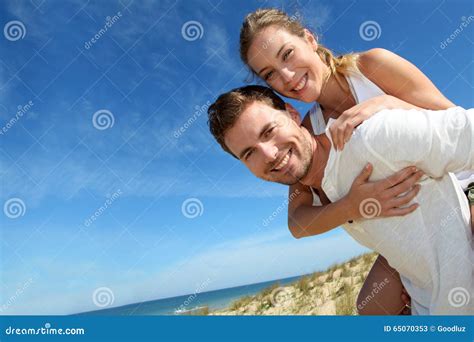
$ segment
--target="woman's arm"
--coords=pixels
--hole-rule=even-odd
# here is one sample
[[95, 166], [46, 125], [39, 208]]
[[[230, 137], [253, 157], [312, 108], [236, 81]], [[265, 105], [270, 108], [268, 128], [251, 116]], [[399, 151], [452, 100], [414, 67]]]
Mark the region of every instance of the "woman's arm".
[[410, 104], [423, 108], [434, 110], [445, 109], [456, 106], [445, 97], [425, 74], [414, 65], [405, 59], [392, 52], [385, 49], [377, 48], [368, 51], [360, 55], [359, 62], [359, 68], [363, 74], [383, 90], [386, 94], [391, 95]]
[[377, 48], [361, 54], [359, 58], [359, 69], [364, 75], [382, 89], [386, 94], [369, 99], [343, 112], [329, 129], [336, 148], [340, 150], [349, 139], [355, 127], [382, 109], [403, 108], [401, 109], [421, 108], [434, 110], [445, 109], [456, 106], [443, 95], [423, 72], [410, 62], [388, 50]]
[[406, 311], [406, 304], [410, 300], [404, 289], [398, 272], [389, 265], [387, 261], [383, 256], [379, 255], [372, 267], [359, 293], [357, 300], [357, 308], [359, 315], [399, 315]]
[[326, 204], [322, 206], [312, 206], [313, 198], [311, 191], [308, 187], [298, 184], [290, 187], [288, 211], [288, 227], [294, 237], [298, 238], [320, 234], [328, 231], [352, 220], [358, 219], [362, 217], [360, 206], [364, 199], [373, 198], [381, 204], [380, 217], [402, 216], [414, 211], [418, 207], [416, 203], [404, 208], [402, 206], [407, 205], [418, 193], [420, 186], [416, 184], [424, 173], [412, 167], [408, 167], [383, 180], [375, 182], [369, 182], [368, 180], [372, 172], [372, 167], [369, 163], [354, 181], [348, 194], [336, 202]]

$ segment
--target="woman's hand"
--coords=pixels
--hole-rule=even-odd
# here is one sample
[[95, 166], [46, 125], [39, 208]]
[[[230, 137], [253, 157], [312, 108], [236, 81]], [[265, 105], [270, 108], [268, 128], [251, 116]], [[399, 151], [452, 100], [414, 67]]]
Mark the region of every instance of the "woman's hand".
[[367, 100], [343, 112], [330, 127], [329, 130], [336, 150], [342, 150], [344, 146], [349, 140], [355, 128], [364, 121], [369, 118], [374, 114], [384, 109], [388, 109], [401, 108], [406, 109], [419, 108], [395, 97], [390, 95], [380, 95]]
[[350, 191], [345, 198], [348, 202], [348, 206], [350, 214], [353, 219], [381, 217], [404, 216], [414, 211], [418, 206], [417, 202], [403, 208], [418, 194], [421, 186], [417, 183], [424, 173], [412, 166], [402, 169], [391, 176], [385, 179], [370, 183], [369, 178], [373, 169], [372, 165], [369, 163], [357, 177], [352, 184]]

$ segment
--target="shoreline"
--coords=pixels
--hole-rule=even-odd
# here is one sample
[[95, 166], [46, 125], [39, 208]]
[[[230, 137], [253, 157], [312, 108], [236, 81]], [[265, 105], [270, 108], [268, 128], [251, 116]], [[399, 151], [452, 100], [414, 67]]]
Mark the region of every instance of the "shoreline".
[[213, 310], [205, 306], [179, 314], [184, 315], [305, 315], [357, 315], [356, 302], [357, 296], [378, 254], [371, 252], [353, 258], [345, 262], [331, 266], [324, 271], [317, 272], [303, 276], [298, 280], [282, 286], [278, 282], [253, 295], [245, 295], [230, 303], [226, 308]]

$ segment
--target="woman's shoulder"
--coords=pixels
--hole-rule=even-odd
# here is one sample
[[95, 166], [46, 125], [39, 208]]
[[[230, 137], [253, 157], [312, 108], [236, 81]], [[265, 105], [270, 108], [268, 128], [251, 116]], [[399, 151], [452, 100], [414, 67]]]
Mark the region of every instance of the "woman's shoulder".
[[367, 63], [374, 62], [386, 59], [397, 55], [389, 50], [382, 48], [375, 48], [365, 51], [359, 53], [359, 63]]

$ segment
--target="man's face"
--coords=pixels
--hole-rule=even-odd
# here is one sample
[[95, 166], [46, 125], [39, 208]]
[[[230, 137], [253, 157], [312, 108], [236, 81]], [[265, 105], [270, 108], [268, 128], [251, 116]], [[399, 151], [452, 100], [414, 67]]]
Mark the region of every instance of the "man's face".
[[290, 185], [295, 184], [307, 174], [311, 164], [313, 151], [311, 137], [305, 129], [299, 126], [299, 115], [294, 109], [290, 109], [291, 114], [285, 111], [278, 110], [260, 101], [254, 101], [242, 113], [233, 127], [226, 132], [225, 139], [226, 145], [249, 169], [254, 175], [265, 180]]

